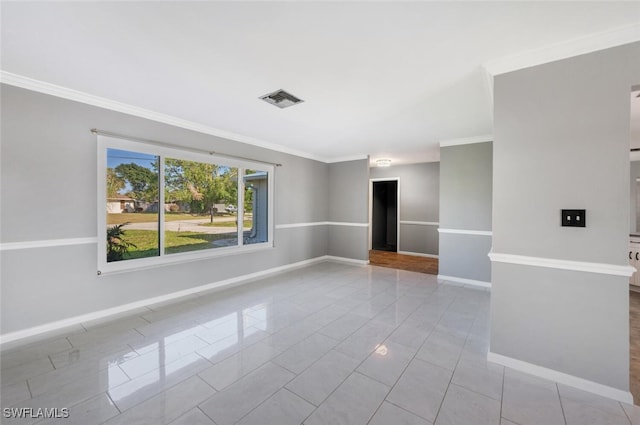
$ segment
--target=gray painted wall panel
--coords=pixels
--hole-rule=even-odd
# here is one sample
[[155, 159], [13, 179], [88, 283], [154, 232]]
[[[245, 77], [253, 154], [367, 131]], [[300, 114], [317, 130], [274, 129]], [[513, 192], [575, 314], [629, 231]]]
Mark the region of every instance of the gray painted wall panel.
[[492, 230], [492, 142], [480, 143], [443, 147], [440, 151], [440, 227], [444, 228], [476, 230]]
[[[640, 42], [500, 75], [495, 78], [493, 251], [499, 253], [622, 265], [627, 263], [630, 204], [629, 123], [629, 95], [631, 86], [640, 82]], [[628, 278], [599, 274], [588, 274], [494, 263], [493, 271], [491, 350], [495, 352], [627, 391], [629, 366], [628, 339]], [[586, 208], [587, 228], [560, 228], [560, 212], [561, 208]], [[522, 96], [523, 87], [529, 95]]]
[[334, 163], [328, 164], [328, 174], [329, 178], [328, 191], [328, 211], [329, 221], [344, 222], [364, 223], [368, 222], [368, 184], [369, 172], [368, 159], [358, 160]]
[[399, 250], [408, 252], [438, 255], [439, 234], [437, 230], [438, 226], [430, 225], [424, 226], [426, 225], [403, 224], [401, 222], [400, 227], [401, 238]]
[[[629, 94], [632, 85], [640, 82], [640, 42], [598, 52], [502, 75], [495, 78], [494, 185], [494, 251], [499, 252], [582, 261], [625, 264], [629, 229], [629, 126], [630, 109]], [[564, 209], [586, 209], [587, 228], [560, 228], [560, 211]], [[536, 95], [522, 97], [523, 86]]]
[[[349, 161], [329, 164], [328, 168], [329, 178], [328, 190], [329, 204], [329, 222], [368, 223], [368, 207], [369, 197], [368, 188], [369, 172], [368, 159]], [[342, 226], [328, 226], [328, 251], [329, 255], [368, 261], [368, 227]]]
[[[500, 354], [617, 388], [627, 389], [629, 378], [629, 328], [628, 313], [629, 299], [628, 278], [577, 272], [563, 270], [494, 263], [493, 268], [491, 327], [491, 351]], [[618, 306], [609, 309], [608, 305]]]
[[329, 255], [359, 260], [363, 260], [368, 261], [369, 257], [368, 246], [368, 227], [341, 226], [329, 226]]
[[[447, 229], [482, 231], [490, 231], [492, 227], [492, 206], [493, 192], [492, 187], [493, 165], [492, 152], [493, 148], [491, 142], [441, 147], [440, 184], [440, 228]], [[449, 276], [486, 282], [491, 282], [491, 264], [487, 255], [491, 248], [491, 236], [440, 233], [439, 244], [439, 274]]]
[[439, 274], [449, 276], [486, 282], [492, 282], [491, 269], [491, 265], [488, 254], [491, 249], [492, 239], [490, 236], [440, 233], [439, 254]]
[[[97, 236], [96, 181], [97, 150], [96, 137], [88, 131], [94, 127], [113, 132], [279, 163], [275, 177], [275, 223], [328, 221], [328, 165], [323, 163], [252, 146], [10, 86], [2, 85], [2, 130], [1, 163], [2, 243], [12, 242]], [[97, 277], [95, 245], [87, 245], [6, 251], [2, 252], [1, 310], [2, 334], [128, 303], [328, 254], [329, 247], [327, 226], [276, 230], [274, 249], [235, 255]], [[366, 188], [366, 173], [361, 179]]]

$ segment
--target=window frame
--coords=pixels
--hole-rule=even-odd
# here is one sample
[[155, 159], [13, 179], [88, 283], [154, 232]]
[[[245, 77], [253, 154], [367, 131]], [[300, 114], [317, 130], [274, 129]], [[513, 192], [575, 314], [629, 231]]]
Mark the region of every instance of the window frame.
[[[97, 235], [98, 239], [97, 254], [98, 275], [186, 262], [238, 254], [273, 248], [274, 227], [274, 182], [275, 166], [268, 164], [205, 153], [194, 149], [163, 146], [115, 137], [98, 135], [97, 140], [98, 149], [97, 156]], [[164, 224], [165, 213], [164, 209], [165, 195], [165, 161], [167, 157], [174, 159], [186, 160], [238, 168], [237, 208], [236, 217], [238, 217], [238, 244], [234, 246], [214, 248], [180, 253], [166, 254], [164, 243], [165, 233]], [[159, 248], [159, 256], [131, 259], [123, 261], [106, 262], [107, 204], [106, 188], [107, 170], [107, 150], [110, 148], [126, 150], [152, 155], [159, 157], [159, 188], [158, 192]], [[243, 235], [244, 227], [240, 221], [244, 216], [244, 178], [244, 174], [247, 169], [266, 172], [268, 177], [267, 224], [267, 242], [249, 244], [245, 245]]]

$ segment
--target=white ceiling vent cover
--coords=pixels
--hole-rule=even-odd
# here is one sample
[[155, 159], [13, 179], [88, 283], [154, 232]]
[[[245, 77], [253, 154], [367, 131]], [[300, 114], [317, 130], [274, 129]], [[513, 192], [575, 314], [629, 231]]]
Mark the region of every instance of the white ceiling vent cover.
[[280, 108], [285, 108], [300, 103], [305, 102], [300, 99], [281, 89], [274, 92], [260, 97], [263, 100]]

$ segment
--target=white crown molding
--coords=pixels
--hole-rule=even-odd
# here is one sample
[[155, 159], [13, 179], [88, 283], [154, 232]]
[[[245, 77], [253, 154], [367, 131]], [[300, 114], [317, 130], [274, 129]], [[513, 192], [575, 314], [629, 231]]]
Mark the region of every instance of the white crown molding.
[[356, 155], [346, 156], [340, 157], [330, 158], [324, 161], [324, 162], [329, 163], [333, 163], [346, 162], [360, 160], [369, 160], [369, 155], [363, 154], [358, 154]]
[[558, 371], [533, 364], [489, 351], [487, 354], [487, 360], [494, 363], [532, 375], [576, 388], [605, 397], [629, 404], [633, 404], [633, 397], [630, 392], [611, 387], [568, 374]]
[[[279, 152], [293, 155], [326, 163], [337, 162], [333, 159], [323, 157], [251, 137], [211, 127], [165, 114], [157, 112], [76, 90], [38, 80], [1, 70], [0, 71], [0, 83], [9, 85], [86, 104], [174, 126], [206, 134]], [[364, 156], [358, 156], [358, 159], [368, 158]]]
[[433, 226], [438, 226], [439, 224], [439, 222], [434, 222], [418, 221], [414, 221], [400, 220], [400, 224], [411, 225]]
[[488, 73], [493, 76], [572, 57], [622, 45], [634, 42], [640, 41], [640, 23], [630, 25], [573, 39], [541, 48], [531, 50], [503, 58], [487, 62], [483, 66]]
[[439, 256], [434, 254], [430, 254], [422, 253], [407, 251], [397, 251], [398, 254], [413, 256], [423, 257], [430, 258], [439, 258]]
[[481, 236], [492, 236], [492, 231], [473, 230], [463, 229], [454, 229], [442, 228], [438, 228], [438, 232], [440, 233], [453, 234], [476, 235]]
[[43, 248], [77, 245], [92, 244], [97, 243], [97, 237], [86, 237], [82, 238], [71, 238], [61, 239], [39, 240], [19, 242], [0, 243], [0, 251], [5, 251], [26, 249]]
[[440, 141], [440, 147], [445, 147], [462, 145], [479, 143], [492, 142], [493, 140], [493, 135], [483, 135], [479, 136], [465, 138], [455, 139]]
[[285, 229], [294, 228], [307, 227], [320, 226], [329, 225], [329, 221], [324, 221], [322, 222], [308, 222], [296, 223], [282, 224], [278, 224], [274, 227], [277, 229]]
[[337, 222], [324, 221], [320, 222], [307, 222], [299, 223], [279, 224], [274, 227], [277, 229], [284, 229], [305, 227], [322, 226], [340, 226], [363, 227], [367, 227], [370, 225], [367, 223], [345, 222]]
[[522, 265], [557, 269], [574, 271], [619, 276], [629, 277], [637, 270], [633, 267], [628, 265], [620, 265], [600, 263], [575, 261], [558, 259], [537, 257], [509, 254], [490, 252], [488, 255], [492, 263], [493, 262]]
[[477, 286], [485, 288], [491, 288], [491, 282], [489, 282], [458, 277], [438, 274], [437, 277], [438, 280], [448, 281], [457, 283], [461, 283], [466, 285]]
[[369, 223], [346, 222], [328, 222], [329, 225], [334, 226], [341, 226], [360, 227], [369, 227]]

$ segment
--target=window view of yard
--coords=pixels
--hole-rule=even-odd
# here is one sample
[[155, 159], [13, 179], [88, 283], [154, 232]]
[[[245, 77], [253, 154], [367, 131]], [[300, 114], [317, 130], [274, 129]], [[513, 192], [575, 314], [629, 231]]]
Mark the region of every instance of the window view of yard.
[[[164, 255], [238, 245], [238, 168], [208, 163], [169, 158], [164, 158], [164, 205], [159, 207], [159, 171], [160, 157], [148, 154], [107, 148], [107, 262], [161, 256], [159, 234], [164, 231]], [[250, 189], [245, 195], [244, 212], [242, 226], [243, 244], [258, 240], [253, 215], [255, 197]], [[164, 210], [164, 222], [160, 223], [159, 208]]]

